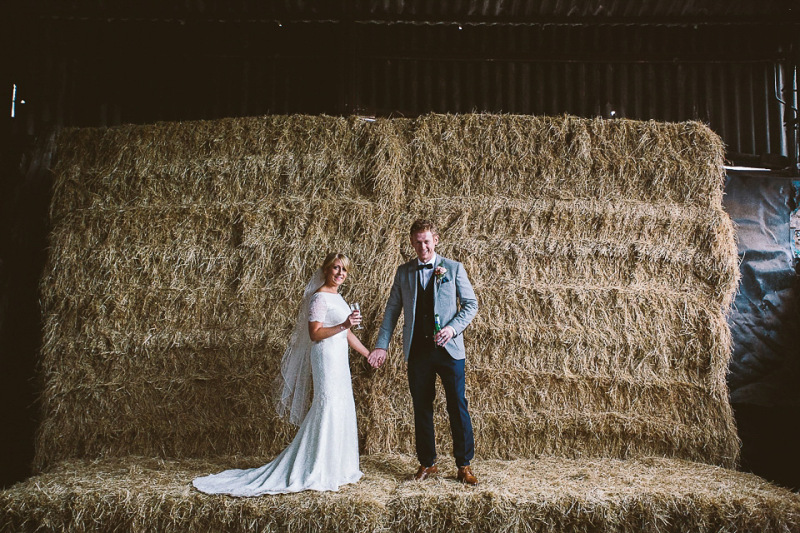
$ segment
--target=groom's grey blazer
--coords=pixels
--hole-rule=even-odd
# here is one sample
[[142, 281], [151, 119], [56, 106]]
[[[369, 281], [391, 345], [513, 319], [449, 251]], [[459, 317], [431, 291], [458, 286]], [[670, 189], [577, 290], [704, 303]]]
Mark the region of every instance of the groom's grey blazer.
[[[429, 283], [434, 283], [434, 312], [440, 316], [442, 327], [451, 326], [456, 334], [444, 347], [452, 358], [458, 360], [466, 358], [462, 333], [477, 313], [478, 305], [473, 288], [461, 263], [437, 255], [436, 266], [443, 266], [447, 271], [440, 281], [433, 274]], [[405, 317], [403, 329], [403, 348], [406, 361], [409, 357], [414, 327], [418, 283], [417, 278], [417, 266], [418, 262], [416, 258], [398, 267], [386, 306], [384, 317], [377, 339], [376, 348], [388, 349], [389, 342], [402, 310]]]

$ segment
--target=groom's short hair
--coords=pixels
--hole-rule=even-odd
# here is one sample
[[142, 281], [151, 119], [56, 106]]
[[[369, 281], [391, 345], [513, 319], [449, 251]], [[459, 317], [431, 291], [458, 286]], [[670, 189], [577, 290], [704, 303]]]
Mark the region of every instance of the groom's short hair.
[[430, 220], [426, 219], [416, 219], [412, 224], [408, 235], [413, 235], [417, 233], [423, 232], [430, 231], [433, 236], [438, 236], [438, 229], [434, 223]]

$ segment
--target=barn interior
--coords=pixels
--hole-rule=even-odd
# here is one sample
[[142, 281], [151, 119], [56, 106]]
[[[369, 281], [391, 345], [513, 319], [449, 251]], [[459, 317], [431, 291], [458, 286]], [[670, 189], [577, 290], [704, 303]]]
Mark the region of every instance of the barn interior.
[[43, 408], [40, 356], [45, 340], [42, 295], [52, 224], [53, 168], [69, 159], [64, 146], [85, 150], [77, 140], [58, 145], [59, 133], [74, 128], [113, 128], [259, 117], [297, 116], [358, 117], [364, 124], [382, 120], [437, 121], [439, 115], [497, 114], [504, 117], [575, 117], [616, 121], [698, 122], [707, 125], [724, 143], [724, 208], [736, 228], [739, 282], [727, 320], [733, 350], [724, 376], [740, 445], [736, 467], [796, 492], [800, 487], [800, 435], [798, 431], [800, 367], [797, 263], [800, 252], [799, 196], [797, 67], [800, 62], [800, 9], [792, 1], [735, 1], [489, 2], [306, 2], [204, 1], [123, 3], [73, 0], [8, 3], [4, 6], [6, 66], [0, 74], [7, 104], [2, 123], [2, 188], [0, 192], [0, 335], [4, 423], [3, 488], [28, 479], [36, 470], [36, 434]]

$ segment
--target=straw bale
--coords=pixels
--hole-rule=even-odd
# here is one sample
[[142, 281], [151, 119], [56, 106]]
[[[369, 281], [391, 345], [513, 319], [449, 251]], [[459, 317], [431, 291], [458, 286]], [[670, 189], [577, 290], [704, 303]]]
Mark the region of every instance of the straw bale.
[[705, 532], [734, 531], [797, 531], [800, 526], [800, 496], [772, 486], [754, 476], [692, 462], [649, 457], [626, 461], [606, 458], [573, 460], [553, 457], [543, 457], [537, 460], [487, 461], [480, 470], [482, 484], [467, 491], [453, 480], [454, 467], [442, 479], [424, 483], [403, 483], [389, 504], [397, 516], [404, 516], [396, 525], [396, 531], [443, 531], [457, 528], [464, 531], [603, 532], [657, 532], [682, 531]]
[[409, 152], [397, 144], [408, 121], [385, 121], [372, 125], [354, 118], [319, 116], [268, 116], [262, 117], [118, 127], [105, 129], [67, 129], [60, 136], [56, 173], [63, 177], [55, 183], [52, 215], [56, 217], [84, 209], [166, 206], [223, 204], [249, 202], [256, 203], [281, 195], [369, 198], [379, 201], [395, 198], [401, 194], [401, 177], [408, 165]]
[[723, 180], [723, 146], [718, 136], [703, 124], [695, 122], [671, 124], [625, 120], [582, 119], [575, 117], [528, 117], [509, 115], [429, 115], [418, 118], [414, 139], [414, 177], [407, 182], [409, 194], [438, 195], [440, 191], [457, 196], [481, 195], [550, 197], [564, 199], [592, 198], [602, 200], [622, 199], [702, 205], [720, 205]]
[[[703, 462], [713, 455], [720, 464], [735, 465], [739, 442], [728, 437], [736, 431], [728, 408], [723, 401], [698, 386], [684, 382], [643, 383], [607, 377], [568, 377], [555, 373], [547, 374], [510, 370], [499, 372], [493, 369], [480, 368], [467, 373], [468, 399], [476, 435], [476, 453], [478, 457], [498, 457], [508, 459], [554, 454], [570, 457], [594, 457], [603, 455], [626, 458], [655, 453], [665, 456], [675, 456]], [[413, 420], [406, 415], [412, 404], [406, 392], [376, 407], [384, 418], [365, 429], [368, 436], [366, 451], [371, 454], [392, 447], [405, 453], [413, 453], [414, 433]], [[440, 388], [435, 419], [439, 456], [448, 457], [452, 446], [442, 391]], [[397, 373], [392, 384], [398, 389], [407, 389], [402, 373]], [[505, 391], [505, 395], [496, 394], [498, 389]]]
[[[270, 391], [293, 323], [302, 287], [328, 249], [345, 251], [358, 264], [386, 265], [382, 283], [390, 283], [397, 252], [383, 241], [375, 241], [367, 229], [374, 220], [389, 218], [376, 203], [350, 200], [340, 202], [287, 198], [262, 204], [237, 206], [237, 211], [193, 206], [156, 214], [137, 208], [114, 213], [89, 211], [65, 218], [77, 232], [53, 232], [53, 250], [70, 261], [50, 273], [51, 290], [46, 301], [49, 318], [45, 332], [45, 366], [69, 368], [46, 382], [45, 407], [60, 413], [42, 424], [40, 435], [58, 435], [55, 445], [40, 446], [41, 460], [74, 449], [85, 455], [125, 455], [135, 449], [139, 454], [190, 457], [247, 451], [251, 454], [278, 451], [288, 443], [294, 430], [275, 416]], [[371, 289], [359, 281], [357, 266], [345, 293], [347, 299], [364, 301], [364, 314], [375, 317], [380, 313], [378, 300], [363, 298]], [[86, 237], [106, 230], [111, 237]], [[381, 280], [376, 267], [372, 279]]]
[[[480, 115], [429, 115], [410, 120], [294, 116], [65, 130], [59, 138], [48, 265], [41, 286], [44, 328], [41, 365], [42, 393], [36, 464], [44, 473], [0, 493], [0, 530], [106, 530], [405, 531], [462, 529], [469, 531], [800, 531], [800, 498], [755, 477], [712, 466], [736, 466], [738, 445], [725, 379], [731, 344], [725, 316], [739, 277], [733, 226], [721, 207], [722, 143], [702, 124]], [[415, 466], [411, 407], [397, 327], [388, 364], [376, 372], [356, 357], [351, 361], [365, 479], [335, 492], [241, 499], [202, 495], [190, 487], [192, 477], [229, 468], [261, 465], [277, 454], [293, 436], [293, 428], [277, 418], [271, 406], [271, 385], [291, 329], [302, 288], [325, 252], [341, 250], [355, 261], [344, 298], [361, 302], [366, 321], [360, 337], [372, 346], [396, 266], [413, 255], [405, 234], [412, 220], [421, 216], [437, 219], [443, 236], [438, 252], [463, 261], [478, 294], [480, 312], [466, 333], [468, 394], [477, 438], [479, 488], [456, 484], [443, 396], [439, 390], [436, 421], [442, 478], [421, 485], [406, 479]]]
[[[275, 455], [292, 437], [292, 429], [276, 418], [268, 398], [303, 286], [325, 253], [338, 249], [355, 261], [343, 296], [361, 303], [367, 324], [360, 334], [367, 345], [373, 344], [396, 266], [412, 255], [406, 229], [419, 216], [436, 218], [442, 231], [441, 254], [464, 261], [482, 308], [466, 333], [469, 391], [480, 459], [535, 457], [544, 453], [566, 457], [631, 457], [656, 454], [729, 466], [736, 465], [738, 444], [724, 382], [731, 342], [724, 316], [739, 277], [732, 224], [721, 208], [722, 144], [703, 124], [589, 120], [566, 116], [427, 115], [414, 120], [381, 119], [371, 124], [354, 118], [293, 116], [66, 130], [60, 135], [54, 189], [49, 263], [43, 280], [42, 417], [35, 460], [40, 469], [64, 459], [146, 455], [167, 458], [201, 458], [222, 455]], [[387, 365], [375, 372], [357, 358], [351, 359], [362, 448], [368, 452], [411, 452], [411, 411], [398, 333]], [[436, 424], [444, 457], [450, 449], [442, 405]]]
[[417, 119], [413, 141], [414, 172], [406, 181], [406, 189], [411, 197], [422, 196], [472, 196], [489, 195], [505, 197], [529, 196], [534, 197], [581, 197], [566, 190], [565, 184], [589, 183], [591, 179], [591, 142], [583, 120], [575, 117], [518, 117], [507, 115], [428, 115]]
[[238, 456], [213, 461], [193, 460], [176, 461], [137, 457], [100, 461], [65, 461], [52, 471], [0, 493], [0, 530], [23, 532], [44, 529], [58, 531], [304, 531], [319, 530], [353, 532], [381, 531], [386, 521], [386, 504], [397, 483], [390, 473], [373, 465], [374, 461], [364, 461], [366, 475], [356, 484], [342, 487], [339, 492], [322, 492], [308, 491], [290, 495], [264, 496], [257, 498], [235, 498], [202, 494], [191, 486], [191, 479], [205, 473], [230, 467], [247, 468], [263, 464], [264, 458], [246, 458]]
[[800, 530], [800, 497], [751, 475], [675, 459], [644, 457], [630, 460], [545, 457], [512, 461], [486, 460], [477, 469], [482, 484], [468, 488], [455, 481], [455, 464], [444, 463], [441, 477], [421, 483], [408, 480], [416, 461], [412, 456], [381, 454], [361, 458], [364, 476], [359, 483], [342, 487], [338, 492], [304, 492], [296, 494], [250, 498], [203, 495], [190, 486], [193, 476], [230, 467], [249, 467], [261, 464], [265, 457], [224, 457], [213, 460], [184, 459], [180, 461], [134, 457], [96, 461], [80, 460], [65, 461], [49, 471], [0, 492], [0, 530], [21, 532], [45, 530], [70, 531], [156, 530], [161, 531], [453, 531], [557, 532], [561, 531], [612, 532], [754, 531], [791, 532]]
[[654, 121], [608, 120], [597, 118], [587, 122], [592, 144], [593, 177], [599, 176], [603, 182], [607, 180], [623, 191], [626, 196], [640, 196], [644, 199], [657, 202], [666, 201], [688, 204], [717, 205], [721, 203], [724, 180], [724, 147], [719, 137], [703, 123], [689, 122], [666, 124]]
[[[705, 293], [726, 309], [738, 281], [738, 265], [732, 225], [722, 209], [629, 201], [603, 202], [593, 199], [566, 200], [538, 199], [530, 200], [497, 196], [445, 197], [414, 201], [414, 208], [420, 213], [435, 213], [444, 237], [441, 246], [443, 252], [458, 254], [472, 276], [487, 275], [495, 284], [529, 280], [548, 285], [570, 279], [580, 282], [614, 286], [641, 283]], [[409, 257], [413, 252], [404, 240], [403, 253]], [[604, 261], [608, 264], [594, 265]]]

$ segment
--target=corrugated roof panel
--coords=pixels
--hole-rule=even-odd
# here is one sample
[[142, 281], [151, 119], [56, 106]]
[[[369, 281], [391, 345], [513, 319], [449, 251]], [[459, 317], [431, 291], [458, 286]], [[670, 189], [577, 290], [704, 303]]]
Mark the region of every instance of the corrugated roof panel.
[[268, 18], [306, 20], [446, 21], [455, 22], [529, 22], [541, 19], [582, 19], [589, 22], [616, 19], [712, 19], [716, 17], [736, 18], [744, 20], [754, 17], [799, 17], [797, 2], [793, 0], [587, 0], [458, 0], [439, 2], [428, 0], [285, 0], [281, 2], [258, 0], [140, 0], [136, 2], [85, 0], [29, 0], [20, 8], [44, 15], [67, 16], [145, 17], [152, 19], [170, 19], [193, 15], [229, 19]]

